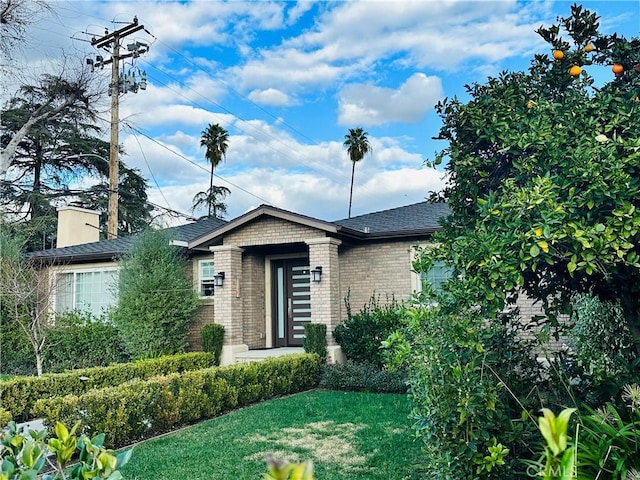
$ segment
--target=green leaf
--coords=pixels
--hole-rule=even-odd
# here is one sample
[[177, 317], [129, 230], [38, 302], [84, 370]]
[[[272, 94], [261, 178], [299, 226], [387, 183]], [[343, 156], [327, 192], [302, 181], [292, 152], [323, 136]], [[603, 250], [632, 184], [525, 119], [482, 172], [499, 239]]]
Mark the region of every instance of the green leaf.
[[530, 255], [533, 257], [537, 257], [540, 253], [540, 248], [537, 246], [539, 245], [532, 245], [529, 251]]

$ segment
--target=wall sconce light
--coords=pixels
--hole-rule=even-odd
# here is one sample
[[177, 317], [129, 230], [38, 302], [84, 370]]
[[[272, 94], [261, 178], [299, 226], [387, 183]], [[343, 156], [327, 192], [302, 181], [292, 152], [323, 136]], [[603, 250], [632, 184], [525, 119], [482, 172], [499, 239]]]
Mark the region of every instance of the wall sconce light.
[[312, 281], [317, 283], [321, 281], [322, 270], [322, 266], [316, 266], [315, 268], [310, 271]]
[[218, 272], [218, 273], [214, 275], [214, 283], [215, 287], [222, 287], [223, 285], [224, 280], [225, 276], [225, 272]]

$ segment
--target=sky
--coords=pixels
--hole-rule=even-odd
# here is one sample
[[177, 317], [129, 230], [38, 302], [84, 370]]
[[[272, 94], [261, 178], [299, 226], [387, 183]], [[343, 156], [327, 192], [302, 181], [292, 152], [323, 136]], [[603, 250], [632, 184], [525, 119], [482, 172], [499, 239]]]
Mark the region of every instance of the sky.
[[[88, 39], [125, 26], [135, 16], [146, 29], [127, 38], [126, 43], [138, 41], [150, 44], [149, 52], [123, 66], [126, 71], [147, 72], [148, 88], [120, 96], [120, 142], [126, 152], [122, 159], [129, 167], [136, 167], [149, 183], [149, 201], [185, 215], [160, 219], [166, 225], [185, 222], [188, 215], [197, 217], [207, 212], [191, 210], [194, 195], [209, 188], [210, 165], [200, 144], [201, 132], [210, 124], [218, 123], [229, 132], [227, 159], [216, 168], [214, 184], [229, 188], [227, 220], [264, 204], [329, 221], [347, 218], [352, 165], [342, 141], [350, 128], [362, 127], [367, 133], [373, 151], [355, 165], [352, 216], [417, 203], [446, 184], [445, 171], [426, 166], [446, 144], [435, 139], [442, 124], [433, 106], [444, 97], [466, 99], [465, 84], [480, 83], [504, 70], [525, 70], [535, 53], [552, 53], [534, 30], [570, 13], [571, 1], [505, 1], [405, 0], [321, 1], [91, 1], [52, 0], [52, 13], [38, 16], [20, 52], [22, 61], [35, 72], [45, 71], [47, 64], [62, 57], [82, 63], [98, 54], [110, 57], [92, 47]], [[582, 2], [601, 17], [601, 32], [624, 34], [627, 38], [640, 36], [640, 1]], [[109, 140], [108, 110], [104, 109], [104, 139]], [[92, 72], [109, 82], [110, 67]]]

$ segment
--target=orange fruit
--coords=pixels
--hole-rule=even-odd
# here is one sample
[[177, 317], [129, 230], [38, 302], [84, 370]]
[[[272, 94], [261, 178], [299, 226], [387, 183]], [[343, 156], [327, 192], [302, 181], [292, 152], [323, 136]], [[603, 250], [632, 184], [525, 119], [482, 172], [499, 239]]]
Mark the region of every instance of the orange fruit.
[[588, 53], [594, 50], [594, 46], [592, 44], [588, 44], [584, 47], [584, 51]]
[[528, 109], [529, 109], [533, 108], [534, 104], [535, 103], [531, 100], [529, 100], [526, 105]]
[[617, 64], [617, 63], [613, 65], [612, 70], [614, 74], [619, 75], [623, 73], [624, 72], [624, 68], [621, 64]]
[[569, 69], [569, 73], [572, 77], [576, 77], [580, 75], [582, 71], [581, 67], [577, 66], [578, 65], [574, 65]]
[[564, 52], [560, 50], [555, 50], [553, 53], [553, 57], [557, 60], [561, 60], [564, 56]]

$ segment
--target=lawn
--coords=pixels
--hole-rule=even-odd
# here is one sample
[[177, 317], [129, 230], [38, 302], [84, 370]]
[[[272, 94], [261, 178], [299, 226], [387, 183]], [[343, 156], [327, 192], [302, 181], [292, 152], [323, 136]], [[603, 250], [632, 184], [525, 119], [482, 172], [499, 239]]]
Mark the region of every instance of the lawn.
[[407, 477], [419, 461], [421, 445], [410, 438], [409, 404], [405, 395], [376, 394], [315, 390], [250, 406], [157, 439], [151, 440], [135, 446], [131, 462], [121, 471], [128, 480], [222, 479], [260, 479], [265, 470], [264, 456], [268, 453], [292, 461], [314, 460], [316, 480], [390, 479], [399, 480]]

